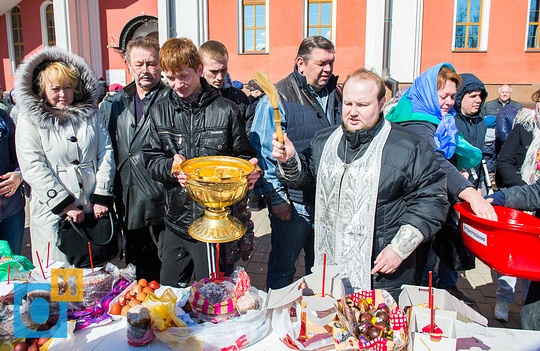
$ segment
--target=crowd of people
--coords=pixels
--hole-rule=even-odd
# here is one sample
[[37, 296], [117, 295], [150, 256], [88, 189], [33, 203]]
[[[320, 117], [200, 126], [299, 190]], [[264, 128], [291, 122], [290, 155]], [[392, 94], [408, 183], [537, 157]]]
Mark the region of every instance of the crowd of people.
[[[185, 191], [186, 175], [175, 167], [194, 157], [223, 155], [240, 157], [261, 168], [247, 176], [251, 192], [230, 210], [248, 229], [240, 240], [224, 244], [218, 270], [230, 275], [239, 259], [247, 261], [255, 248], [251, 211], [267, 207], [272, 233], [266, 287], [275, 290], [292, 284], [297, 259], [304, 250], [305, 274], [324, 259], [341, 267], [347, 290], [385, 289], [397, 299], [402, 284], [426, 284], [427, 273], [438, 267], [433, 284], [471, 305], [475, 301], [457, 288], [458, 271], [474, 268], [474, 259], [446, 254], [441, 246], [449, 245], [459, 231], [458, 219], [452, 205], [459, 201], [468, 201], [477, 217], [498, 220], [491, 202], [529, 210], [539, 209], [540, 109], [528, 110], [512, 100], [510, 85], [499, 86], [499, 98], [488, 102], [484, 83], [472, 73], [460, 73], [447, 61], [430, 67], [387, 104], [385, 83], [380, 76], [364, 67], [348, 75], [341, 86], [334, 72], [335, 44], [321, 36], [309, 36], [300, 43], [291, 74], [277, 82], [275, 92], [265, 92], [256, 81], [233, 82], [228, 71], [229, 54], [224, 44], [212, 39], [197, 48], [189, 38], [168, 39], [161, 47], [154, 38], [140, 37], [128, 41], [124, 56], [133, 81], [124, 87], [97, 78], [83, 58], [58, 48], [46, 48], [26, 59], [16, 72], [16, 89], [10, 93], [12, 116], [0, 109], [0, 197], [0, 239], [8, 241], [14, 253], [20, 253], [24, 227], [25, 188], [29, 190], [31, 243], [34, 263], [37, 253], [65, 262], [65, 254], [56, 247], [59, 222], [67, 220], [80, 224], [88, 214], [100, 219], [113, 210], [122, 228], [126, 263], [134, 263], [137, 276], [180, 288], [211, 275], [213, 268], [207, 257], [217, 249], [188, 235], [188, 226], [202, 215], [203, 207], [192, 200]], [[508, 304], [515, 299], [516, 278], [500, 276], [495, 318], [508, 321]], [[526, 303], [534, 305], [540, 293], [533, 281]], [[530, 282], [523, 282], [524, 300]], [[276, 107], [282, 116], [276, 126]], [[532, 98], [540, 102], [540, 90]], [[277, 92], [279, 107], [273, 104]], [[491, 195], [491, 189], [503, 188]]]

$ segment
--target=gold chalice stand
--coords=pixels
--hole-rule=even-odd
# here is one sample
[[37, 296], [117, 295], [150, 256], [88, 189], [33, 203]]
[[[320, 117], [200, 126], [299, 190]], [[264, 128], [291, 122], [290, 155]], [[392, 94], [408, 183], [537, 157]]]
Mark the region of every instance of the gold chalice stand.
[[249, 162], [240, 158], [224, 156], [208, 156], [190, 159], [181, 164], [182, 170], [187, 176], [186, 190], [192, 199], [205, 207], [204, 215], [189, 226], [188, 233], [197, 240], [209, 243], [223, 243], [237, 240], [245, 234], [246, 228], [239, 220], [231, 216], [227, 207], [231, 206], [245, 197], [248, 191], [247, 176], [254, 171], [255, 166]]

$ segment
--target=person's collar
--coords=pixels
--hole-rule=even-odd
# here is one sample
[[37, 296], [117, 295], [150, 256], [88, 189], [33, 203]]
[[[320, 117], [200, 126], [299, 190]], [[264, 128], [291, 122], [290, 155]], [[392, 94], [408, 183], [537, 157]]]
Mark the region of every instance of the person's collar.
[[199, 85], [189, 97], [184, 98], [180, 98], [180, 100], [186, 104], [190, 104], [198, 100], [203, 91], [202, 80], [204, 80], [204, 78], [201, 78]]
[[348, 131], [342, 124], [342, 129], [346, 139], [350, 144], [350, 149], [357, 149], [360, 145], [371, 142], [373, 139], [381, 129], [384, 124], [384, 116], [381, 114], [378, 121], [373, 127], [364, 130]]
[[307, 83], [306, 77], [300, 73], [295, 65], [293, 72], [293, 76], [297, 82], [299, 86], [322, 97], [323, 96], [328, 94], [333, 91], [337, 83], [338, 77], [332, 74], [324, 88], [318, 93], [309, 85]]
[[[160, 80], [157, 84], [148, 91], [145, 92], [144, 95], [143, 99], [140, 100], [142, 100], [145, 98], [150, 99], [154, 94], [164, 83]], [[138, 95], [138, 92], [137, 93]]]

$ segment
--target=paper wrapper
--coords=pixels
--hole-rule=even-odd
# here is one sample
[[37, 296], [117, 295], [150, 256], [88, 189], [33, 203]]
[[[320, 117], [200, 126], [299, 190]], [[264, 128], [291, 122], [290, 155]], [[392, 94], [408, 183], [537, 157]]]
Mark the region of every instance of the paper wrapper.
[[[238, 312], [236, 308], [237, 299], [234, 293], [234, 285], [232, 282], [233, 293], [231, 298], [228, 298], [216, 303], [212, 303], [210, 296], [206, 296], [203, 288], [212, 283], [210, 279], [207, 278], [192, 284], [189, 301], [193, 309], [197, 314], [198, 317], [205, 320], [216, 323], [226, 320], [232, 317], [238, 316]], [[216, 286], [221, 285], [217, 282], [215, 282]]]

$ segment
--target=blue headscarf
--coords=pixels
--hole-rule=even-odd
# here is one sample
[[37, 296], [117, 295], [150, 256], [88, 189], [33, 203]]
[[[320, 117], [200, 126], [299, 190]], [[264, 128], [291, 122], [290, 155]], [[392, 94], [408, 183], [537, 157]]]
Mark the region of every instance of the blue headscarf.
[[438, 75], [441, 68], [446, 66], [455, 70], [453, 66], [448, 61], [431, 67], [414, 80], [413, 84], [409, 89], [408, 94], [412, 107], [412, 112], [429, 115], [436, 117], [439, 122], [434, 137], [435, 142], [437, 146], [437, 151], [441, 151], [447, 159], [451, 158], [456, 149], [458, 130], [455, 123], [455, 117], [456, 113], [454, 107], [443, 117], [438, 98]]
[[441, 68], [446, 66], [455, 70], [451, 64], [446, 62], [431, 67], [414, 80], [413, 84], [406, 92], [400, 100], [397, 105], [393, 107], [385, 117], [392, 122], [397, 123], [412, 121], [426, 121], [437, 125], [437, 129], [434, 135], [434, 140], [437, 147], [436, 151], [441, 151], [448, 160], [456, 153], [456, 167], [461, 168], [470, 168], [475, 167], [481, 162], [482, 156], [482, 151], [469, 143], [459, 134], [455, 122], [456, 109], [452, 108], [444, 117], [439, 105], [437, 84], [438, 80], [438, 74]]

